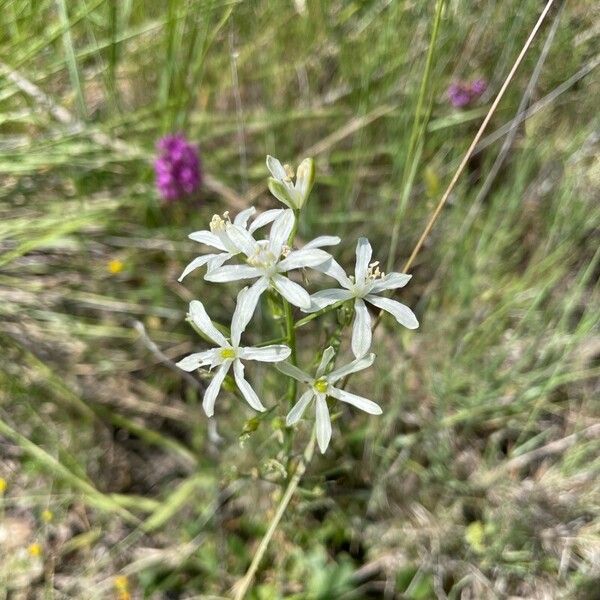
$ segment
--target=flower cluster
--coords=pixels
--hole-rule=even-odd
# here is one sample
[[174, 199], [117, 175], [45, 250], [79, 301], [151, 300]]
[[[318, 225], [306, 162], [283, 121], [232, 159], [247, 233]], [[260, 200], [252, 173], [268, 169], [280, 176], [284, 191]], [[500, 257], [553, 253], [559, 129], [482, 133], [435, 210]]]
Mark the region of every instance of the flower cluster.
[[[301, 418], [309, 404], [314, 400], [316, 437], [321, 451], [325, 452], [331, 437], [331, 426], [327, 398], [343, 402], [371, 414], [381, 414], [381, 408], [372, 401], [344, 390], [335, 385], [349, 375], [372, 366], [375, 356], [369, 353], [371, 345], [371, 319], [367, 303], [389, 313], [401, 324], [410, 329], [418, 328], [418, 321], [410, 308], [381, 294], [406, 286], [411, 275], [380, 272], [378, 261], [372, 261], [372, 249], [366, 237], [357, 242], [354, 274], [349, 276], [325, 248], [335, 246], [342, 240], [336, 236], [320, 236], [296, 249], [294, 244], [298, 218], [314, 182], [314, 163], [310, 158], [302, 162], [296, 173], [296, 181], [292, 182], [293, 171], [269, 155], [267, 165], [273, 176], [268, 183], [272, 193], [290, 208], [268, 210], [260, 214], [252, 207], [241, 212], [232, 220], [227, 212], [213, 217], [209, 229], [192, 233], [188, 237], [214, 250], [195, 258], [184, 270], [179, 280], [201, 267], [206, 267], [205, 281], [218, 283], [248, 281], [253, 282], [239, 292], [229, 330], [214, 325], [200, 300], [191, 301], [188, 318], [199, 333], [214, 344], [213, 348], [190, 354], [176, 364], [188, 373], [204, 366], [215, 372], [203, 398], [203, 409], [210, 418], [214, 413], [215, 401], [230, 368], [241, 397], [256, 411], [266, 411], [265, 407], [245, 377], [244, 361], [275, 363], [280, 372], [307, 387], [288, 412], [286, 424], [291, 427]], [[344, 366], [333, 369], [335, 350], [329, 345], [320, 353], [320, 363], [313, 377], [300, 369], [295, 362], [295, 337], [284, 337], [285, 344], [260, 345], [255, 347], [241, 346], [241, 337], [252, 318], [261, 297], [269, 289], [279, 297], [288, 318], [292, 319], [292, 306], [299, 308], [311, 320], [346, 304], [354, 310], [351, 345], [355, 359]], [[304, 287], [289, 277], [293, 271], [312, 269], [337, 281], [341, 287], [321, 290], [311, 295]], [[259, 238], [258, 231], [268, 226], [268, 234]], [[294, 329], [294, 322], [286, 324]]]
[[192, 194], [196, 192], [201, 184], [202, 178], [198, 150], [186, 140], [184, 135], [166, 135], [156, 144], [159, 155], [154, 164], [157, 188], [164, 200], [171, 202]]
[[487, 90], [487, 83], [485, 79], [479, 79], [469, 82], [454, 82], [448, 87], [447, 96], [451, 104], [457, 108], [462, 108], [468, 105], [481, 96]]

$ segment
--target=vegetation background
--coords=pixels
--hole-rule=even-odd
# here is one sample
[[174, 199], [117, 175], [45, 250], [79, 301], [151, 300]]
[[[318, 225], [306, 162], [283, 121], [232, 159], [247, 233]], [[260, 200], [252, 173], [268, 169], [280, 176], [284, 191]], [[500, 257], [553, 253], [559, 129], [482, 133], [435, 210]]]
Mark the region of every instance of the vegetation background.
[[[281, 421], [274, 411], [259, 422], [226, 395], [219, 400], [216, 429], [209, 427], [199, 405], [203, 380], [191, 381], [167, 366], [199, 343], [184, 319], [189, 299], [200, 298], [224, 319], [231, 311], [231, 295], [193, 275], [181, 286], [175, 279], [199, 249], [186, 234], [205, 227], [213, 213], [276, 205], [266, 191], [266, 153], [290, 162], [314, 155], [318, 179], [301, 226], [300, 236], [340, 234], [342, 262], [351, 262], [356, 236], [368, 234], [379, 258], [400, 270], [544, 6], [539, 0], [415, 2], [391, 1], [1, 0], [0, 51], [0, 598], [226, 598], [247, 569], [281, 496]], [[600, 364], [599, 310], [600, 134], [598, 117], [600, 9], [595, 1], [556, 1], [412, 269], [413, 279], [401, 296], [421, 318], [419, 331], [400, 330], [385, 320], [375, 336], [376, 368], [353, 383], [385, 407], [381, 418], [345, 413], [327, 455], [314, 458], [270, 545], [249, 598], [291, 598], [599, 598], [600, 557], [598, 403]], [[207, 180], [199, 197], [165, 206], [153, 187], [152, 159], [157, 138], [181, 130], [200, 147]], [[460, 111], [450, 105], [444, 91], [453, 80], [486, 77], [490, 88], [478, 102]], [[437, 7], [442, 7], [430, 70], [425, 68]], [[317, 341], [314, 333], [303, 333], [299, 343], [308, 354]], [[389, 249], [394, 225], [399, 233], [395, 251]]]

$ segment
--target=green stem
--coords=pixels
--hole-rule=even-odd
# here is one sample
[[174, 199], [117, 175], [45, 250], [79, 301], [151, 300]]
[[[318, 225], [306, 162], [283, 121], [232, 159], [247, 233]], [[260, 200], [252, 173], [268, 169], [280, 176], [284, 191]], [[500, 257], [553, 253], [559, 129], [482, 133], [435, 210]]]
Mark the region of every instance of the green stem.
[[347, 300], [342, 300], [326, 307], [316, 312], [312, 313], [306, 317], [296, 322], [294, 326], [296, 329], [302, 327], [310, 322], [315, 319], [323, 315], [333, 311], [342, 306]]
[[[284, 305], [285, 324], [286, 334], [286, 340], [291, 352], [289, 360], [293, 365], [297, 366], [296, 337], [292, 308], [290, 304], [287, 300], [283, 299]], [[295, 379], [291, 378], [289, 380], [287, 396], [290, 410], [295, 400], [297, 388], [297, 383]]]
[[234, 596], [235, 600], [243, 600], [251, 585], [257, 570], [279, 523], [281, 520], [290, 501], [294, 494], [308, 465], [312, 459], [315, 447], [315, 430], [313, 429], [310, 439], [304, 451], [303, 456], [289, 482], [285, 492], [277, 508], [277, 510], [261, 542], [245, 575], [238, 585]]
[[414, 118], [407, 151], [407, 156], [404, 168], [402, 182], [402, 193], [397, 205], [391, 239], [386, 270], [390, 271], [394, 265], [400, 229], [400, 222], [410, 190], [416, 169], [417, 156], [413, 156], [418, 145], [419, 139], [424, 136], [428, 115], [422, 116], [424, 102], [429, 86], [435, 48], [445, 0], [437, 0], [435, 10], [434, 21], [426, 59], [424, 71], [420, 86]]
[[[290, 363], [297, 367], [296, 334], [292, 308], [290, 304], [286, 299], [282, 297], [284, 310], [285, 324], [285, 333], [287, 344], [291, 351], [289, 359]], [[285, 434], [286, 471], [289, 475], [293, 448], [294, 429], [286, 426]], [[287, 396], [288, 412], [293, 406], [296, 398], [297, 390], [297, 383], [295, 379], [290, 378], [288, 383]], [[292, 249], [297, 234], [300, 211], [296, 209], [294, 211], [294, 225], [286, 244]]]

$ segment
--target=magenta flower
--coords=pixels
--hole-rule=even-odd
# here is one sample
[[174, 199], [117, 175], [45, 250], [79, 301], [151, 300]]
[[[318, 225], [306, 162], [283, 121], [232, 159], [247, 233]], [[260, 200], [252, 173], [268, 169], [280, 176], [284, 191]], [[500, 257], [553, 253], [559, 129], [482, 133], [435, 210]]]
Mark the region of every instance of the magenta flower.
[[460, 82], [460, 81], [451, 83], [447, 91], [447, 96], [451, 104], [457, 108], [462, 108], [468, 105], [481, 96], [487, 88], [487, 83], [485, 79], [478, 79], [471, 82]]
[[487, 81], [483, 78], [472, 81], [470, 85], [470, 94], [473, 99], [477, 98], [485, 92], [487, 88]]
[[154, 165], [157, 189], [165, 201], [171, 202], [193, 194], [200, 188], [202, 177], [198, 150], [194, 145], [190, 144], [182, 134], [166, 135], [157, 143], [158, 156], [155, 160]]

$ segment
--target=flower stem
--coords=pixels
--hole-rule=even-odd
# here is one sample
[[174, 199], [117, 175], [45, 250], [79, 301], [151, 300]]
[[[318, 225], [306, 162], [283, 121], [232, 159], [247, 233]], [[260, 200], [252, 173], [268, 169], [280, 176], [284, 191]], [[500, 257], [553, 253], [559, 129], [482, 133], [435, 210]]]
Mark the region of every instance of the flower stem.
[[394, 264], [400, 230], [400, 223], [410, 191], [420, 153], [416, 151], [419, 145], [419, 137], [424, 136], [426, 124], [429, 117], [429, 110], [424, 113], [423, 108], [430, 81], [434, 56], [445, 0], [436, 0], [435, 13], [431, 35], [429, 43], [425, 65], [418, 94], [416, 108], [404, 168], [402, 182], [402, 193], [398, 201], [395, 213], [389, 250], [386, 271], [390, 271]]
[[294, 326], [296, 329], [302, 327], [310, 322], [315, 319], [323, 315], [335, 310], [343, 305], [347, 300], [342, 300], [328, 306], [315, 312], [310, 314], [306, 317], [296, 322]]
[[[290, 363], [297, 367], [296, 336], [292, 308], [290, 304], [287, 300], [283, 299], [284, 305], [284, 309], [286, 336], [286, 340], [291, 352], [289, 359]], [[290, 410], [296, 397], [297, 384], [296, 380], [290, 377], [289, 382], [287, 396]]]
[[[291, 352], [289, 359], [291, 364], [297, 367], [296, 334], [292, 308], [290, 304], [286, 299], [282, 297], [284, 310], [285, 324], [285, 332], [286, 340]], [[286, 426], [285, 436], [286, 470], [289, 476], [293, 447], [294, 429]], [[287, 394], [288, 412], [293, 406], [296, 398], [297, 388], [297, 383], [295, 379], [290, 378], [288, 384]], [[297, 234], [300, 211], [296, 209], [294, 212], [294, 226], [288, 238], [287, 245], [292, 248]]]
[[314, 427], [310, 439], [304, 451], [303, 456], [289, 482], [285, 492], [277, 508], [277, 510], [260, 544], [246, 573], [237, 586], [234, 597], [235, 600], [243, 600], [251, 585], [257, 570], [278, 525], [281, 520], [290, 501], [297, 488], [304, 473], [314, 454], [316, 437]]

